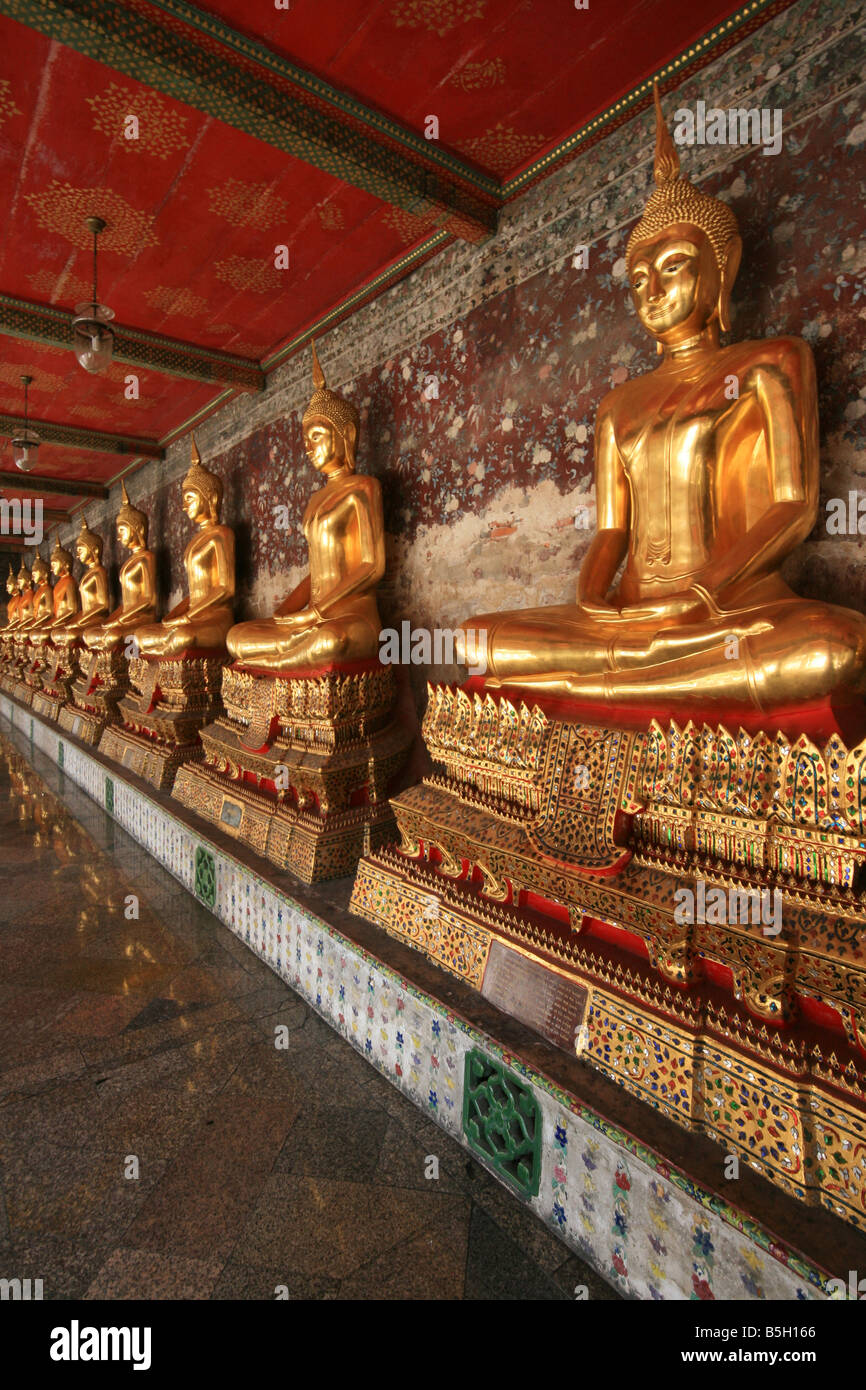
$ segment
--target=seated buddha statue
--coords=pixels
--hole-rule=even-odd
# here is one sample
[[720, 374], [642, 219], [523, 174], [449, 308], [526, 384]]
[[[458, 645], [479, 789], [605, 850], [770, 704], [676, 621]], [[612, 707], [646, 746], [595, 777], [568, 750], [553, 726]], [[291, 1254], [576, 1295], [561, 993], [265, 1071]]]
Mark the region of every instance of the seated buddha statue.
[[17, 577], [18, 600], [15, 616], [15, 624], [10, 633], [10, 652], [7, 666], [10, 677], [13, 682], [17, 680], [23, 663], [28, 653], [27, 640], [27, 627], [33, 615], [33, 607], [35, 592], [30, 571], [23, 558]]
[[313, 377], [315, 390], [302, 421], [306, 454], [325, 483], [309, 500], [302, 523], [309, 550], [310, 571], [278, 608], [271, 619], [242, 623], [230, 629], [227, 641], [229, 652], [247, 669], [289, 674], [377, 656], [381, 626], [375, 592], [385, 570], [384, 529], [380, 484], [373, 476], [355, 474], [355, 454], [359, 431], [359, 414], [351, 403], [327, 388], [313, 343]]
[[120, 569], [121, 604], [101, 624], [90, 627], [82, 634], [84, 643], [90, 651], [107, 652], [119, 646], [125, 636], [133, 633], [140, 624], [155, 616], [156, 598], [156, 578], [155, 555], [147, 548], [148, 532], [148, 520], [146, 514], [130, 504], [125, 484], [122, 482], [122, 504], [116, 520], [116, 532], [119, 543], [132, 552]]
[[71, 553], [62, 547], [58, 538], [50, 558], [50, 569], [56, 580], [52, 593], [52, 607], [38, 620], [33, 622], [29, 630], [31, 647], [40, 649], [50, 642], [55, 631], [79, 612], [78, 586], [71, 573], [73, 561]]
[[50, 565], [37, 550], [32, 567], [32, 575], [36, 585], [33, 599], [32, 612], [24, 627], [27, 635], [28, 650], [24, 668], [24, 676], [28, 685], [38, 684], [36, 673], [41, 665], [40, 652], [46, 629], [52, 620], [54, 609]]
[[355, 472], [360, 416], [352, 404], [328, 388], [313, 345], [313, 394], [302, 421], [306, 453], [323, 482], [306, 507], [302, 526], [309, 548], [309, 572], [269, 619], [240, 623], [227, 632], [227, 649], [236, 660], [222, 670], [221, 713], [199, 733], [204, 756], [179, 766], [172, 795], [282, 867], [311, 882], [349, 873], [366, 846], [380, 844], [394, 833], [387, 791], [412, 738], [395, 717], [396, 684], [392, 667], [380, 665], [378, 654], [380, 627], [375, 591], [385, 566], [383, 513], [379, 482]]
[[222, 481], [203, 466], [193, 437], [191, 444], [191, 466], [182, 483], [183, 507], [196, 528], [184, 554], [189, 593], [161, 623], [135, 627], [138, 655], [130, 664], [130, 683], [133, 688], [118, 704], [119, 722], [109, 722], [102, 735], [99, 750], [165, 791], [171, 788], [177, 768], [187, 759], [200, 756], [199, 732], [203, 725], [221, 713], [220, 689], [223, 669], [227, 656], [225, 639], [233, 620], [232, 602], [235, 588], [234, 533], [220, 522]]
[[31, 572], [31, 581], [33, 585], [33, 597], [29, 615], [22, 624], [22, 630], [26, 630], [29, 634], [37, 627], [43, 626], [51, 619], [53, 612], [52, 586], [50, 581], [51, 571], [48, 563], [37, 550], [33, 560]]
[[225, 651], [226, 636], [233, 623], [233, 600], [235, 589], [234, 532], [219, 522], [223, 484], [217, 476], [202, 466], [194, 436], [191, 442], [191, 465], [183, 481], [183, 507], [196, 529], [185, 550], [184, 559], [189, 594], [158, 624], [136, 627], [135, 639], [142, 656], [168, 658], [199, 652], [217, 653]]
[[51, 554], [50, 562], [55, 581], [53, 596], [54, 600], [53, 620], [48, 624], [47, 635], [53, 641], [59, 629], [63, 628], [80, 613], [79, 587], [72, 574], [73, 557], [70, 551], [63, 547], [58, 539]]
[[6, 615], [6, 621], [0, 629], [0, 650], [2, 650], [2, 660], [6, 660], [9, 649], [9, 636], [17, 624], [17, 614], [19, 603], [19, 598], [16, 578], [13, 566], [10, 561], [6, 584], [6, 588], [8, 597]]
[[101, 536], [91, 531], [82, 515], [80, 530], [75, 542], [75, 555], [86, 571], [78, 584], [79, 600], [79, 610], [52, 631], [52, 641], [55, 646], [68, 649], [80, 642], [85, 632], [104, 623], [108, 614], [109, 596], [108, 574], [102, 564], [103, 542]]
[[17, 583], [19, 600], [17, 608], [16, 623], [16, 628], [19, 634], [23, 631], [32, 616], [35, 587], [32, 581], [31, 573], [23, 559], [17, 577]]
[[5, 632], [14, 625], [18, 605], [17, 596], [17, 584], [13, 566], [10, 561], [6, 584], [6, 588], [8, 597], [7, 606], [6, 621], [0, 631]]
[[660, 360], [655, 370], [618, 385], [600, 402], [595, 433], [595, 470], [598, 529], [581, 566], [575, 603], [474, 617], [463, 624], [462, 660], [487, 671], [487, 689], [508, 685], [605, 704], [674, 707], [714, 700], [758, 711], [862, 691], [866, 678], [866, 617], [842, 606], [797, 597], [780, 576], [782, 561], [811, 531], [817, 519], [819, 486], [818, 419], [814, 364], [809, 346], [793, 336], [720, 345], [720, 332], [729, 328], [730, 295], [742, 253], [738, 224], [729, 206], [699, 191], [680, 175], [679, 155], [664, 123], [656, 90], [655, 189], [626, 246], [631, 298], [643, 328], [655, 339]]
[[57, 540], [49, 561], [56, 580], [53, 591], [53, 615], [45, 625], [31, 631], [31, 642], [37, 654], [31, 670], [38, 688], [33, 695], [33, 707], [36, 712], [50, 718], [56, 718], [60, 707], [70, 698], [72, 673], [70, 667], [68, 650], [56, 642], [58, 635], [80, 614], [79, 586], [72, 575], [73, 556]]
[[8, 599], [5, 625], [0, 630], [0, 670], [12, 661], [14, 654], [14, 637], [19, 621], [19, 614], [20, 598], [17, 581], [13, 566], [10, 561], [6, 584]]

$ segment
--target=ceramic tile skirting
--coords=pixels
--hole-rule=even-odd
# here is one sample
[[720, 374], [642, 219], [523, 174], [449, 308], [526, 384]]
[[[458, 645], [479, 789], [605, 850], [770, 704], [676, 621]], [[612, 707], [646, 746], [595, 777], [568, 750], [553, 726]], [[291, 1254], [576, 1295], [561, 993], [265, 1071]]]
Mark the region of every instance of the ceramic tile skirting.
[[199, 851], [199, 898], [395, 1086], [467, 1149], [462, 1126], [465, 1057], [474, 1048], [507, 1065], [533, 1093], [542, 1115], [541, 1176], [537, 1195], [527, 1201], [540, 1218], [627, 1297], [642, 1299], [817, 1299], [825, 1296], [825, 1276], [815, 1267], [773, 1244], [763, 1229], [597, 1115], [552, 1087], [551, 1083], [333, 929], [160, 806], [59, 731], [0, 692], [0, 714], [53, 761], [194, 894], [196, 890], [196, 858]]

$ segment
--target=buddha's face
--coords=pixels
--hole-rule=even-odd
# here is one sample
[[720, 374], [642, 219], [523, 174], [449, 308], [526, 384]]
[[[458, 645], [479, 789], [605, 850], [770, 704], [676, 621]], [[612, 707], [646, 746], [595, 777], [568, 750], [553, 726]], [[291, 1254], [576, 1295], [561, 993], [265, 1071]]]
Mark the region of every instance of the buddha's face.
[[209, 516], [208, 502], [196, 488], [187, 488], [183, 494], [183, 506], [189, 519], [195, 523], [205, 521]]
[[23, 594], [26, 589], [30, 587], [30, 577], [29, 573], [20, 573], [18, 579], [18, 586], [19, 592]]
[[11, 595], [15, 593], [16, 585], [15, 576], [11, 574], [7, 577], [6, 584], [7, 593]]
[[720, 276], [711, 244], [705, 234], [696, 228], [684, 224], [666, 229], [651, 240], [640, 245], [630, 264], [630, 283], [633, 302], [643, 326], [662, 344], [673, 346], [699, 334], [711, 320], [719, 300]]
[[51, 557], [51, 569], [55, 577], [58, 578], [68, 573], [68, 563], [63, 556], [56, 555]]
[[48, 571], [47, 567], [43, 561], [38, 559], [33, 563], [32, 574], [33, 582], [39, 586], [46, 581], [48, 576]]
[[81, 564], [86, 567], [90, 567], [95, 560], [95, 558], [88, 543], [83, 540], [77, 540], [75, 548], [75, 552], [78, 559]]
[[130, 525], [125, 521], [120, 521], [117, 525], [117, 536], [120, 544], [126, 548], [132, 548], [134, 541], [134, 534]]
[[316, 471], [329, 473], [336, 470], [343, 464], [345, 456], [344, 442], [342, 437], [330, 422], [321, 417], [313, 417], [304, 427], [305, 450]]

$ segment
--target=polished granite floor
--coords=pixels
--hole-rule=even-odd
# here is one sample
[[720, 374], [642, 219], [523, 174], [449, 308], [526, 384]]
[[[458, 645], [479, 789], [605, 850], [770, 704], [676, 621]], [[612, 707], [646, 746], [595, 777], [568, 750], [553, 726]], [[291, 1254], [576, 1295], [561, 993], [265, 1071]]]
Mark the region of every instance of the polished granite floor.
[[[594, 1300], [618, 1296], [464, 1151], [388, 1083], [40, 753], [22, 757], [23, 739], [3, 725], [0, 749], [0, 1277], [43, 1279], [45, 1298], [273, 1299], [279, 1286], [293, 1299], [571, 1300], [580, 1284]], [[273, 1045], [278, 1024], [288, 1028], [288, 1050]], [[438, 1157], [439, 1179], [424, 1177], [430, 1155]]]

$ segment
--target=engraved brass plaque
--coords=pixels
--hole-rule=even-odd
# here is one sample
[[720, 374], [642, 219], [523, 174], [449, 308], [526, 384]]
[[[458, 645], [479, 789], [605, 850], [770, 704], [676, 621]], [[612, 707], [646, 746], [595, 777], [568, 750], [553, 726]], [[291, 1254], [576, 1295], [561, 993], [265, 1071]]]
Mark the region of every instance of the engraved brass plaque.
[[575, 1053], [589, 997], [587, 988], [510, 949], [497, 940], [492, 940], [482, 987], [482, 995], [500, 1009], [524, 1023], [549, 1041], [569, 1053]]

